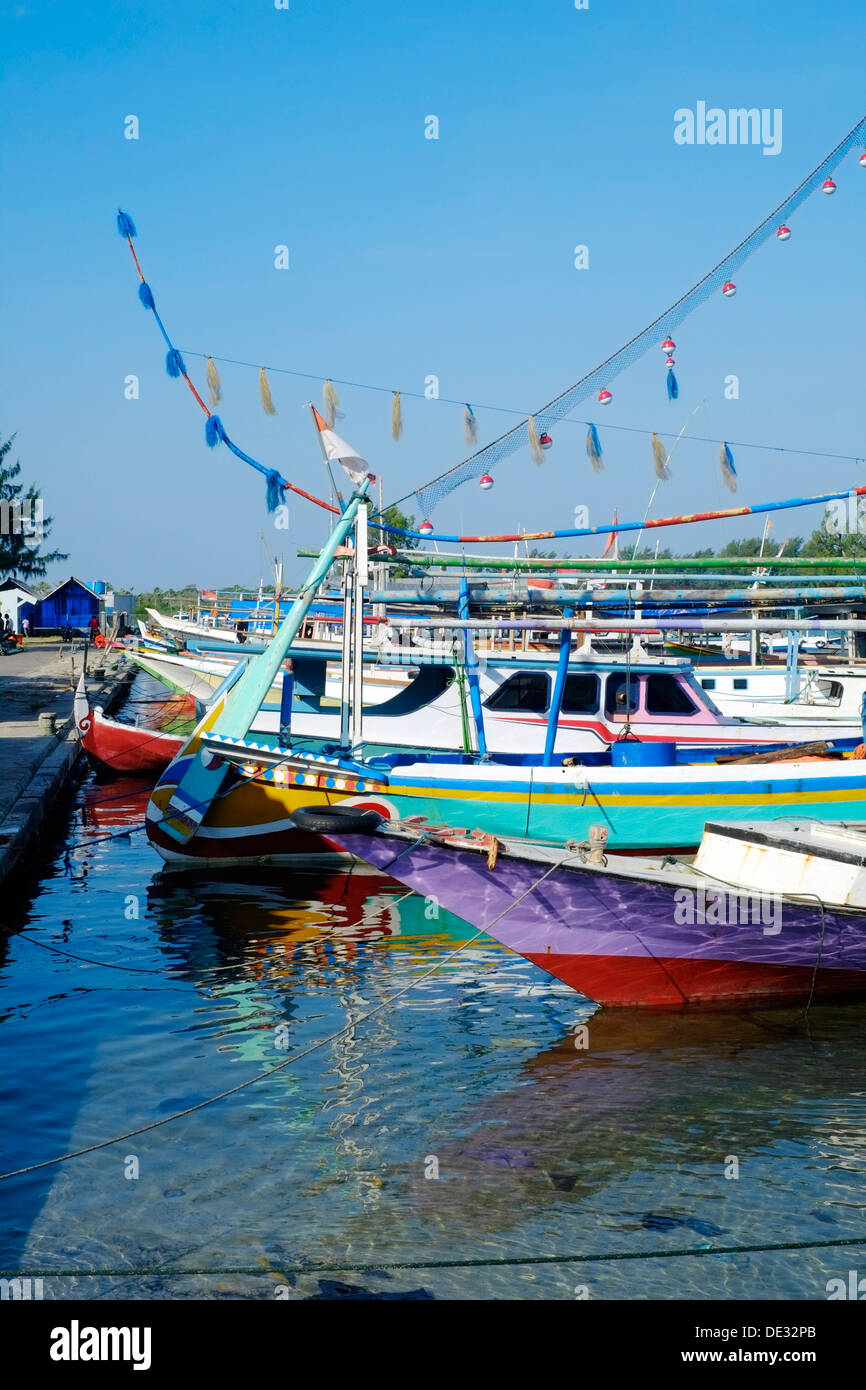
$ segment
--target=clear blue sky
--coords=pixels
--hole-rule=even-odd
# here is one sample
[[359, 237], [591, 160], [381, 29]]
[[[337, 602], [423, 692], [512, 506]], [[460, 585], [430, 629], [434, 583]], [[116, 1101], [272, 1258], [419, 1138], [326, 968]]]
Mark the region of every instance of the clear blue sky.
[[[52, 541], [71, 555], [61, 570], [137, 587], [255, 583], [262, 572], [261, 528], [274, 551], [322, 541], [325, 515], [294, 499], [290, 534], [269, 529], [262, 480], [225, 451], [205, 448], [201, 413], [182, 383], [168, 379], [157, 326], [137, 301], [137, 276], [113, 220], [121, 204], [138, 223], [137, 250], [169, 331], [180, 348], [420, 393], [433, 372], [444, 396], [531, 411], [579, 378], [680, 295], [778, 203], [863, 114], [866, 58], [860, 5], [741, 0], [723, 4], [594, 0], [581, 12], [569, 0], [357, 5], [346, 0], [294, 0], [285, 12], [268, 0], [4, 3], [5, 127], [2, 162], [3, 427], [56, 519]], [[593, 522], [641, 515], [654, 481], [648, 439], [603, 429], [608, 423], [675, 432], [698, 400], [708, 401], [692, 425], [698, 434], [863, 456], [866, 173], [851, 154], [840, 169], [834, 198], [815, 195], [793, 219], [791, 241], [766, 245], [739, 273], [736, 299], [715, 296], [676, 332], [680, 401], [667, 403], [662, 355], [650, 354], [616, 381], [614, 404], [597, 414], [608, 470], [592, 474], [580, 426], [562, 425], [541, 469], [523, 453], [501, 465], [490, 493], [468, 483], [435, 513], [442, 530], [493, 531], [570, 525], [575, 504], [587, 504]], [[384, 477], [387, 499], [424, 482], [465, 455], [460, 408], [407, 398], [403, 441], [391, 442], [389, 396], [344, 389], [342, 432]], [[318, 448], [302, 405], [321, 385], [273, 374], [276, 418], [261, 413], [255, 371], [223, 366], [222, 421], [239, 446], [315, 492], [325, 488]], [[783, 149], [775, 158], [752, 146], [677, 146], [674, 110], [697, 104], [783, 109]], [[735, 448], [741, 501], [866, 482], [862, 466]], [[729, 505], [713, 444], [682, 444], [654, 514]], [[688, 548], [760, 530], [757, 522], [666, 532], [665, 543]], [[814, 511], [776, 520], [774, 536], [808, 532], [820, 519]], [[501, 431], [508, 418], [478, 409], [482, 443]], [[274, 270], [273, 247], [288, 244], [292, 268]], [[740, 376], [740, 400], [723, 399], [725, 374]], [[573, 269], [575, 244], [589, 245], [590, 270]], [[140, 376], [140, 400], [124, 400], [123, 379]], [[138, 115], [141, 139], [125, 140], [123, 121]], [[424, 118], [439, 117], [439, 141], [424, 139]], [[204, 363], [186, 359], [200, 386]]]

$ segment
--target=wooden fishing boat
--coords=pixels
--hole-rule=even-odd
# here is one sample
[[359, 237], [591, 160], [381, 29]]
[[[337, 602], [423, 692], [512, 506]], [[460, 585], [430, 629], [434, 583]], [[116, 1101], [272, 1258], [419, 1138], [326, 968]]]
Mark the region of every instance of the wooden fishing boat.
[[[472, 826], [493, 835], [559, 842], [587, 836], [591, 825], [601, 821], [607, 828], [611, 849], [620, 853], [687, 852], [699, 845], [705, 824], [722, 805], [749, 820], [771, 821], [783, 817], [866, 819], [866, 759], [814, 756], [771, 763], [738, 762], [717, 764], [615, 766], [611, 764], [544, 765], [539, 759], [492, 760], [482, 763], [464, 756], [395, 754], [363, 761], [290, 751], [200, 728], [155, 787], [148, 812], [148, 832], [153, 844], [168, 862], [242, 863], [248, 860], [291, 863], [297, 844], [292, 816], [299, 805], [344, 803], [397, 821], [419, 817], [431, 825]], [[199, 793], [193, 790], [200, 762], [220, 789], [196, 819], [194, 834], [177, 839], [172, 822], [188, 795], [197, 806]], [[634, 743], [628, 756], [647, 758], [660, 754], [660, 748]]]
[[101, 707], [90, 708], [82, 674], [79, 680], [75, 695], [73, 713], [81, 744], [92, 766], [102, 775], [143, 775], [160, 772], [168, 766], [187, 740], [185, 736], [117, 721], [105, 716]]
[[[553, 751], [558, 757], [603, 752], [626, 734], [645, 742], [678, 744], [684, 758], [711, 757], [722, 752], [788, 746], [828, 736], [819, 707], [808, 717], [800, 711], [789, 721], [723, 715], [686, 662], [664, 663], [646, 657], [593, 655], [571, 658], [560, 696]], [[411, 669], [365, 663], [363, 679], [364, 752], [369, 757], [401, 750], [466, 752], [467, 697], [457, 664], [429, 663], [420, 655]], [[546, 748], [548, 727], [556, 698], [556, 662], [547, 657], [497, 658], [480, 666], [477, 678], [487, 752], [493, 755], [540, 755]], [[291, 722], [294, 735], [312, 747], [336, 743], [340, 736], [340, 669], [322, 657], [294, 647], [291, 654], [294, 682]], [[234, 663], [214, 657], [133, 654], [133, 659], [152, 676], [207, 703]], [[257, 731], [278, 734], [283, 671], [278, 672], [255, 722]], [[834, 719], [832, 736], [838, 747], [852, 747], [862, 739], [860, 713]]]
[[680, 1008], [698, 1005], [807, 1004], [814, 999], [866, 998], [866, 831], [797, 820], [766, 825], [708, 823], [694, 864], [656, 858], [606, 858], [604, 830], [585, 843], [560, 846], [449, 831], [412, 821], [382, 827], [376, 832], [341, 831], [339, 819], [314, 809], [294, 815], [296, 825], [321, 829], [330, 820], [328, 839], [502, 942], [556, 978], [602, 1005]]
[[762, 721], [778, 721], [791, 724], [824, 721], [841, 724], [860, 718], [866, 689], [866, 666], [837, 663], [829, 663], [821, 667], [808, 666], [791, 671], [781, 667], [723, 665], [701, 667], [695, 674], [700, 685], [724, 714]]
[[[698, 846], [706, 820], [723, 803], [745, 818], [765, 820], [788, 816], [862, 818], [866, 799], [866, 760], [831, 753], [825, 744], [777, 764], [707, 762], [722, 748], [791, 744], [787, 730], [723, 719], [685, 666], [679, 673], [630, 653], [625, 662], [594, 659], [572, 666], [569, 631], [563, 631], [555, 672], [515, 670], [514, 686], [540, 675], [547, 684], [538, 709], [495, 705], [507, 682], [499, 679], [489, 694], [468, 634], [464, 646], [467, 698], [452, 705], [450, 741], [459, 722], [466, 751], [423, 750], [435, 734], [432, 716], [438, 700], [453, 697], [454, 680], [389, 722], [388, 752], [365, 757], [375, 720], [363, 707], [361, 662], [352, 668], [352, 728], [340, 731], [340, 746], [357, 750], [354, 757], [291, 751], [290, 736], [313, 732], [297, 718], [280, 670], [302, 626], [309, 599], [355, 520], [370, 481], [367, 477], [350, 500], [277, 637], [262, 655], [252, 658], [232, 689], [223, 691], [155, 789], [147, 813], [150, 840], [167, 861], [177, 863], [291, 862], [298, 852], [319, 855], [328, 849], [311, 831], [305, 843], [291, 816], [307, 800], [370, 807], [393, 821], [419, 816], [434, 824], [471, 825], [493, 835], [561, 843], [584, 836], [601, 817], [616, 851], [683, 850]], [[280, 677], [280, 739], [260, 740], [248, 735]], [[702, 753], [704, 762], [676, 763], [675, 729], [686, 729], [692, 757]], [[564, 702], [574, 677], [585, 684], [574, 699], [592, 697], [572, 718]], [[667, 710], [652, 706], [660, 682], [675, 684]], [[825, 728], [798, 727], [798, 736], [819, 744]], [[493, 729], [512, 740], [502, 752], [492, 743]], [[431, 665], [419, 671], [448, 677], [448, 668]], [[360, 524], [355, 541], [360, 553], [366, 532]]]

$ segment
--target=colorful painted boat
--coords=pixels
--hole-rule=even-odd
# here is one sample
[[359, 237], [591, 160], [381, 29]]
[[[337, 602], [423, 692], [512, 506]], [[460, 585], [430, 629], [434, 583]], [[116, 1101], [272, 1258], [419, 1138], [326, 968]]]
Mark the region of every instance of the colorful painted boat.
[[[660, 663], [644, 656], [571, 658], [561, 693], [553, 752], [557, 757], [601, 753], [626, 734], [645, 742], [676, 743], [689, 759], [819, 740], [829, 736], [819, 708], [810, 717], [792, 717], [791, 723], [722, 715], [687, 663]], [[400, 750], [462, 752], [467, 748], [468, 700], [456, 666], [445, 662], [427, 663], [420, 659], [412, 669], [364, 664], [364, 751], [368, 757]], [[486, 751], [493, 755], [541, 755], [546, 748], [548, 724], [556, 697], [556, 662], [542, 657], [513, 659], [500, 657], [481, 666], [477, 673]], [[311, 747], [340, 742], [340, 667], [315, 654], [293, 649], [294, 691], [291, 718], [293, 734]], [[172, 688], [186, 690], [206, 702], [234, 665], [223, 658], [132, 653], [132, 658], [146, 671]], [[279, 728], [283, 671], [279, 671], [254, 724], [257, 731], [276, 735]], [[860, 714], [834, 720], [831, 735], [838, 747], [852, 747], [863, 739]]]
[[[417, 815], [432, 823], [463, 824], [500, 836], [565, 842], [585, 835], [601, 817], [616, 850], [683, 849], [698, 845], [707, 819], [722, 803], [746, 818], [764, 819], [789, 815], [861, 819], [866, 798], [866, 759], [804, 759], [773, 765], [670, 764], [671, 714], [661, 714], [657, 724], [648, 703], [651, 681], [670, 678], [670, 669], [638, 660], [636, 651], [623, 663], [590, 662], [590, 671], [572, 671], [569, 635], [564, 633], [546, 713], [511, 708], [507, 722], [517, 750], [485, 757], [482, 679], [467, 636], [465, 668], [478, 753], [405, 751], [358, 759], [290, 751], [289, 709], [278, 740], [252, 740], [248, 733], [270, 694], [302, 626], [313, 593], [354, 521], [370, 481], [368, 477], [351, 499], [275, 640], [238, 675], [235, 687], [223, 691], [155, 789], [147, 812], [150, 839], [167, 861], [186, 864], [292, 860], [296, 853], [323, 854], [322, 843], [304, 844], [290, 818], [301, 803], [312, 799], [370, 805], [394, 821]], [[570, 678], [595, 680], [599, 707], [613, 722], [593, 734], [601, 755], [558, 757], [555, 744]], [[730, 745], [729, 733], [760, 740], [759, 726], [700, 717], [712, 704], [697, 684], [675, 689], [690, 702], [686, 711], [705, 746]], [[411, 712], [422, 722], [412, 741], [422, 748], [428, 740], [432, 700]], [[643, 714], [648, 715], [649, 741], [621, 739]], [[371, 731], [356, 718], [351, 735], [355, 749], [363, 749]], [[589, 737], [583, 722], [597, 716], [578, 714], [568, 740]], [[621, 716], [610, 690], [611, 678], [626, 694]], [[448, 668], [429, 666], [420, 671], [447, 676]], [[770, 742], [790, 744], [775, 727]], [[362, 669], [355, 667], [353, 684], [359, 694]], [[629, 692], [636, 684], [640, 692], [634, 709]], [[518, 682], [535, 673], [524, 669], [514, 673]], [[291, 705], [291, 735], [299, 732]], [[599, 666], [607, 672], [602, 698]], [[693, 682], [686, 666], [681, 679]]]
[[866, 833], [849, 828], [784, 822], [771, 826], [709, 824], [694, 865], [659, 858], [609, 860], [588, 845], [562, 848], [487, 836], [457, 836], [405, 822], [371, 834], [330, 832], [333, 843], [434, 901], [601, 1005], [682, 1008], [698, 1005], [809, 1004], [813, 999], [866, 998]]
[[[601, 823], [607, 828], [611, 849], [621, 853], [690, 851], [700, 843], [706, 821], [718, 815], [720, 808], [743, 819], [768, 821], [789, 816], [856, 821], [866, 819], [866, 759], [815, 759], [768, 764], [645, 766], [543, 766], [536, 760], [499, 760], [482, 763], [463, 757], [396, 755], [359, 762], [316, 754], [292, 753], [246, 739], [217, 734], [203, 726], [161, 778], [154, 791], [148, 813], [149, 836], [157, 849], [171, 862], [241, 863], [248, 859], [290, 862], [296, 845], [291, 817], [299, 805], [343, 803], [373, 810], [394, 821], [418, 817], [430, 824], [466, 827], [497, 835], [562, 843], [587, 837], [590, 826]], [[210, 801], [192, 836], [180, 846], [163, 824], [201, 756], [219, 778], [219, 795]]]

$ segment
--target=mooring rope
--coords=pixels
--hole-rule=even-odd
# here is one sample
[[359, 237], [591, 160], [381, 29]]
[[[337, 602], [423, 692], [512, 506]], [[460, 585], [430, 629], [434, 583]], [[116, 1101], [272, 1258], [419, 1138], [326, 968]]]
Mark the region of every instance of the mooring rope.
[[[821, 917], [821, 928], [816, 958], [812, 971], [809, 991], [804, 1009], [804, 1016], [807, 1020], [814, 998], [818, 973], [825, 943], [827, 905], [818, 894], [798, 892], [787, 896], [804, 900], [813, 900], [817, 903]], [[765, 896], [763, 890], [750, 888], [746, 885], [738, 885], [706, 871], [695, 871], [703, 873], [704, 877], [734, 890], [737, 897], [752, 896], [757, 892], [759, 897]], [[679, 862], [672, 856], [666, 856], [665, 860], [675, 864]], [[773, 820], [784, 820], [790, 817], [772, 817]]]
[[230, 1097], [292, 1065], [351, 1032], [360, 1024], [391, 1007], [401, 998], [447, 965], [463, 951], [481, 937], [504, 916], [539, 887], [541, 883], [566, 861], [558, 861], [548, 869], [525, 891], [494, 918], [427, 971], [353, 1021], [326, 1037], [315, 1042], [283, 1062], [202, 1101], [127, 1132], [61, 1155], [0, 1174], [0, 1182], [49, 1167], [94, 1152], [135, 1137], [197, 1112]]
[[795, 1242], [757, 1242], [744, 1245], [707, 1245], [648, 1251], [628, 1251], [591, 1254], [582, 1253], [529, 1256], [439, 1259], [366, 1263], [348, 1262], [290, 1265], [274, 1262], [269, 1269], [259, 1265], [185, 1268], [153, 1267], [84, 1269], [41, 1269], [25, 1271], [0, 1271], [0, 1278], [127, 1277], [245, 1276], [272, 1277], [289, 1274], [300, 1276], [333, 1273], [409, 1272], [442, 1269], [481, 1268], [608, 1263], [624, 1261], [728, 1255], [860, 1247], [866, 1245], [866, 1236]]

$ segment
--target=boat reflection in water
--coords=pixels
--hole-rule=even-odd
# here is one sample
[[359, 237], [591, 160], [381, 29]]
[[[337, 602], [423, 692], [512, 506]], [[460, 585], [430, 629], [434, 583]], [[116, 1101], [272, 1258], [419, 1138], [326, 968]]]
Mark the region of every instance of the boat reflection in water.
[[[338, 967], [342, 976], [350, 978], [354, 962], [368, 971], [373, 960], [368, 948], [386, 941], [398, 952], [422, 953], [426, 969], [435, 964], [440, 951], [452, 949], [478, 933], [447, 912], [429, 920], [424, 916], [425, 901], [382, 873], [359, 863], [343, 871], [234, 870], [231, 874], [166, 870], [155, 876], [148, 887], [148, 903], [164, 944], [182, 955], [191, 979], [212, 968], [233, 964], [242, 967], [248, 979], [302, 977], [305, 970], [316, 965]], [[484, 948], [509, 958], [512, 953], [485, 937]]]
[[[816, 1164], [861, 1181], [866, 1154], [866, 1112], [862, 1092], [862, 1057], [857, 1054], [866, 1023], [866, 1005], [824, 1006], [802, 1011], [661, 1014], [601, 1010], [555, 1045], [537, 1053], [522, 1066], [515, 1085], [467, 1106], [456, 1122], [463, 1136], [438, 1148], [440, 1169], [461, 1177], [466, 1202], [482, 1202], [488, 1223], [509, 1225], [522, 1202], [557, 1204], [565, 1193], [572, 1200], [584, 1197], [663, 1153], [710, 1180], [721, 1212], [736, 1186], [723, 1180], [727, 1155], [737, 1155], [743, 1177], [749, 1159], [776, 1146], [807, 1145]], [[430, 1183], [415, 1181], [418, 1198], [430, 1197]]]
[[[576, 1284], [589, 1283], [593, 1297], [825, 1297], [825, 1281], [854, 1267], [858, 1257], [844, 1243], [860, 1234], [866, 1129], [862, 1088], [862, 1041], [866, 1010], [861, 1004], [735, 1013], [601, 1011], [511, 952], [414, 896], [377, 870], [291, 875], [284, 871], [156, 872], [144, 839], [98, 840], [139, 826], [147, 792], [134, 783], [82, 798], [92, 847], [73, 852], [113, 869], [113, 885], [142, 894], [140, 922], [120, 921], [111, 893], [93, 897], [81, 954], [119, 962], [126, 938], [132, 963], [165, 976], [105, 977], [117, 1002], [104, 1037], [122, 1037], [122, 1065], [93, 1066], [103, 1017], [85, 995], [87, 1027], [76, 1034], [82, 1080], [66, 1082], [72, 1113], [35, 1156], [44, 1157], [216, 1094], [326, 1040], [301, 1062], [221, 1103], [153, 1132], [146, 1150], [150, 1186], [134, 1204], [108, 1199], [112, 1234], [105, 1237], [106, 1196], [86, 1168], [71, 1166], [26, 1238], [75, 1251], [76, 1259], [102, 1269], [122, 1257], [146, 1265], [153, 1255], [204, 1268], [258, 1263], [266, 1276], [230, 1284], [252, 1298], [282, 1280], [280, 1266], [331, 1265], [323, 1280], [372, 1291], [425, 1289], [437, 1297], [573, 1297]], [[340, 1261], [377, 1268], [388, 1263], [597, 1255], [774, 1242], [793, 1244], [838, 1239], [833, 1249], [600, 1264], [407, 1270], [386, 1276], [340, 1272]], [[213, 1296], [213, 1279], [193, 1276], [158, 1286], [158, 1296]], [[320, 1275], [297, 1276], [293, 1298], [321, 1293]], [[29, 1136], [20, 1146], [21, 1164], [35, 1157]], [[86, 967], [57, 958], [64, 977]], [[38, 1133], [46, 1119], [37, 1106], [29, 1118]], [[285, 1024], [285, 1049], [274, 1041]]]
[[[448, 1259], [691, 1247], [773, 1241], [856, 1237], [866, 1142], [861, 1050], [866, 1004], [736, 1013], [600, 1011], [485, 939], [468, 948], [476, 984], [497, 1007], [471, 1014], [459, 954], [439, 980], [436, 1009], [365, 1022], [349, 1000], [378, 1001], [452, 952], [469, 933], [455, 918], [426, 922], [420, 898], [398, 903], [401, 891], [383, 875], [356, 872], [321, 876], [217, 879], [163, 872], [152, 883], [149, 900], [164, 944], [182, 955], [191, 974], [206, 981], [209, 967], [236, 963], [243, 977], [275, 992], [288, 1012], [328, 986], [333, 1008], [321, 1024], [357, 1019], [349, 1044], [328, 1052], [323, 1108], [341, 1113], [331, 1137], [330, 1177], [314, 1178], [305, 1191], [310, 1202], [333, 1200], [337, 1170], [361, 1202], [338, 1223], [357, 1260]], [[803, 1257], [787, 1286], [805, 1297], [824, 1297], [822, 1280], [843, 1255], [824, 1250]], [[472, 1273], [473, 1285], [513, 1295], [528, 1271]], [[632, 1264], [605, 1268], [608, 1290], [643, 1287], [648, 1273]], [[442, 1069], [425, 1095], [411, 1058], [422, 1045]], [[731, 1279], [728, 1296], [737, 1297], [740, 1256], [733, 1256], [702, 1290]], [[439, 1296], [460, 1284], [454, 1271], [420, 1276]], [[389, 1116], [386, 1137], [360, 1125], [367, 1106]], [[533, 1050], [532, 1039], [553, 1032], [559, 1042]], [[789, 1223], [791, 1202], [798, 1212], [795, 1236]], [[569, 1011], [575, 1031], [562, 1036]], [[411, 1124], [400, 1119], [411, 1099]]]

